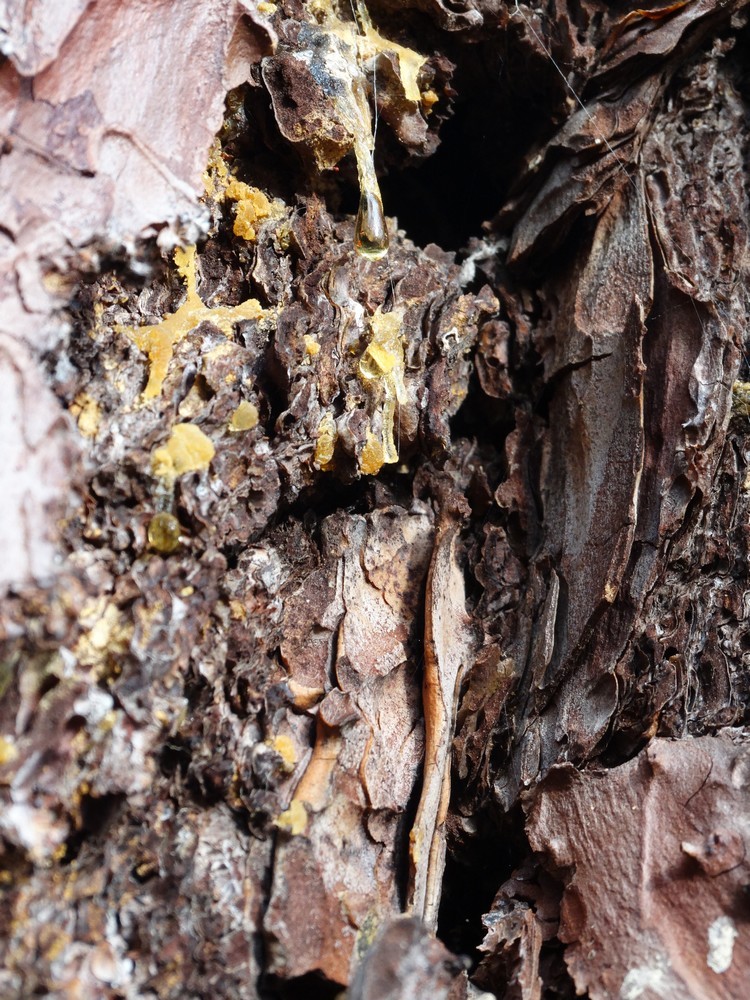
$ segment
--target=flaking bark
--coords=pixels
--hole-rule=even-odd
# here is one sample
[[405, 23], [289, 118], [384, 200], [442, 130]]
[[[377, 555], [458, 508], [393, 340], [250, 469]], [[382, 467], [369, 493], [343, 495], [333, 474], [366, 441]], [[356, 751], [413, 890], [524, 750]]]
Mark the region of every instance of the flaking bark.
[[[350, 1000], [570, 996], [735, 997], [748, 979], [748, 713], [747, 266], [748, 3], [694, 0], [641, 10], [593, 1], [509, 4], [494, 0], [374, 0], [370, 3], [70, 3], [10, 5], [3, 26], [0, 382], [4, 485], [0, 692], [0, 993], [5, 997], [331, 997], [346, 989]], [[387, 218], [388, 256], [365, 255], [355, 216], [361, 192], [381, 198]]]

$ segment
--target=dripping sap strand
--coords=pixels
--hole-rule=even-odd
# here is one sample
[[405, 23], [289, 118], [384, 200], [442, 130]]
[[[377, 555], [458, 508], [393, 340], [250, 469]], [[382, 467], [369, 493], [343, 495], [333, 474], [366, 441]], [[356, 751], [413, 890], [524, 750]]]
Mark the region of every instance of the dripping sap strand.
[[[360, 198], [355, 227], [354, 246], [358, 254], [370, 260], [379, 260], [385, 256], [389, 247], [389, 242], [386, 223], [382, 201], [374, 165], [374, 149], [378, 123], [377, 92], [377, 65], [373, 72], [373, 88], [374, 122], [371, 148], [362, 150], [357, 158], [360, 188]], [[370, 18], [363, 0], [350, 0], [352, 13], [360, 35], [364, 36], [371, 25]]]

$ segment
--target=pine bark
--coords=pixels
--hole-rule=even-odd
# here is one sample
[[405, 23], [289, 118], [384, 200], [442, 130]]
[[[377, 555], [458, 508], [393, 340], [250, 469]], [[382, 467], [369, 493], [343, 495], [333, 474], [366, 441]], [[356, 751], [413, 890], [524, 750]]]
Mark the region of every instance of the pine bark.
[[3, 496], [0, 631], [0, 993], [3, 997], [396, 998], [742, 997], [750, 971], [749, 885], [748, 455], [748, 33], [746, 0], [690, 0], [641, 9], [590, 0], [508, 3], [492, 0], [374, 0], [368, 3], [65, 2], [52, 14], [41, 4], [8, 3], [2, 15], [0, 361]]

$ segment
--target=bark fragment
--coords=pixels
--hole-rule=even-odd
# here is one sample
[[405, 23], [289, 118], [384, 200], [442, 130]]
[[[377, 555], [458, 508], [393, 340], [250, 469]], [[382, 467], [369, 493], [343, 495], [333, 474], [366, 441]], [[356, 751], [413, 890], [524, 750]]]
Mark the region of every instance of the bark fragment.
[[[34, 430], [10, 457], [23, 467], [11, 490], [9, 589], [1, 610], [0, 757], [3, 994], [288, 997], [350, 991], [354, 996], [477, 995], [461, 967], [432, 936], [444, 884], [443, 854], [471, 857], [472, 912], [443, 910], [440, 933], [486, 918], [479, 986], [523, 999], [585, 986], [594, 995], [684, 989], [698, 996], [739, 980], [749, 960], [737, 913], [746, 834], [734, 821], [739, 745], [706, 734], [747, 721], [748, 448], [740, 382], [747, 308], [746, 84], [740, 0], [663, 5], [657, 18], [598, 5], [374, 0], [357, 33], [347, 7], [284, 2], [153, 7], [139, 23], [133, 5], [66, 5], [43, 33], [32, 16], [2, 69], [8, 188], [3, 354], [15, 409], [7, 424]], [[398, 189], [420, 157], [435, 154], [461, 182], [458, 197], [436, 195], [427, 224], [466, 212], [475, 163], [490, 158], [485, 227], [459, 260], [427, 239], [417, 247], [394, 219], [408, 208]], [[360, 150], [364, 187], [373, 188], [373, 107], [381, 117], [378, 170], [389, 177], [388, 257], [362, 258], [350, 151]], [[529, 837], [550, 871], [535, 868], [523, 839], [504, 836], [525, 787]], [[142, 79], [115, 70], [138, 53], [158, 70]], [[141, 240], [134, 269], [100, 253]], [[177, 527], [169, 546], [153, 543], [159, 517]], [[482, 126], [452, 133], [445, 120], [454, 112]], [[609, 805], [588, 822], [594, 784]], [[661, 846], [651, 834], [668, 808], [670, 829]], [[35, 540], [19, 544], [22, 502]], [[238, 84], [215, 144], [228, 82]], [[172, 243], [200, 240], [173, 265]], [[67, 319], [53, 314], [78, 282]], [[462, 931], [451, 943], [460, 952], [476, 944]], [[411, 906], [430, 926], [398, 916]], [[625, 882], [602, 890], [602, 871]]]
[[431, 937], [417, 918], [407, 917], [393, 922], [380, 934], [360, 966], [348, 994], [351, 1000], [403, 1000], [410, 997], [427, 995], [445, 1000], [462, 1000], [466, 995], [458, 983], [453, 958], [440, 942]]
[[735, 997], [744, 989], [750, 939], [743, 914], [750, 837], [744, 805], [747, 796], [748, 748], [741, 735], [727, 734], [680, 742], [656, 740], [634, 760], [610, 771], [580, 774], [568, 765], [558, 765], [525, 801], [531, 847], [542, 852], [552, 869], [563, 874], [565, 889], [561, 904], [559, 937], [567, 944], [565, 959], [579, 990], [595, 998], [640, 996]]
[[434, 551], [427, 580], [425, 634], [425, 662], [423, 688], [423, 707], [425, 726], [424, 766], [419, 806], [410, 837], [411, 881], [407, 908], [434, 930], [436, 926], [445, 864], [445, 827], [450, 799], [451, 775], [450, 749], [456, 722], [460, 685], [467, 666], [473, 659], [476, 642], [465, 607], [466, 603], [464, 583], [456, 552], [459, 522], [446, 511], [438, 525]]

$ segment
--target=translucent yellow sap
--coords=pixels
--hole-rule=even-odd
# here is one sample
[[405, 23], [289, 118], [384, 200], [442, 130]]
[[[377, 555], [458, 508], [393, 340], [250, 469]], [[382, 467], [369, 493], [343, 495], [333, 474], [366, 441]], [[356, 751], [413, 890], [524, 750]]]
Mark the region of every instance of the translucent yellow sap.
[[394, 438], [396, 414], [396, 404], [403, 405], [408, 399], [404, 382], [404, 348], [401, 334], [403, 311], [398, 309], [384, 314], [379, 307], [370, 320], [372, 337], [359, 362], [359, 376], [374, 389], [382, 393], [381, 429], [380, 438], [369, 429], [360, 462], [360, 470], [366, 474], [376, 474], [384, 464], [396, 464], [399, 459], [397, 447]]

